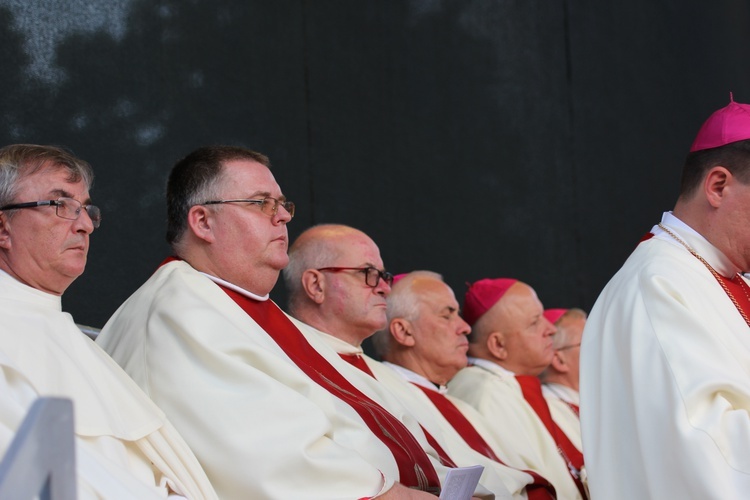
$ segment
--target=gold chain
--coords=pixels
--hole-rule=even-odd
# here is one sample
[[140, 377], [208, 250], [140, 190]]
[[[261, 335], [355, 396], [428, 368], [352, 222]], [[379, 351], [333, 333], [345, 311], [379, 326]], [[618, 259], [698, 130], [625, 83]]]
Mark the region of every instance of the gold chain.
[[[734, 296], [723, 281], [723, 277], [700, 255], [683, 240], [661, 223], [657, 225], [670, 236], [681, 244], [695, 257], [707, 267], [707, 268], [719, 283], [745, 321], [748, 326], [750, 326], [750, 320]], [[747, 296], [747, 290], [746, 292], [742, 286], [741, 287]]]

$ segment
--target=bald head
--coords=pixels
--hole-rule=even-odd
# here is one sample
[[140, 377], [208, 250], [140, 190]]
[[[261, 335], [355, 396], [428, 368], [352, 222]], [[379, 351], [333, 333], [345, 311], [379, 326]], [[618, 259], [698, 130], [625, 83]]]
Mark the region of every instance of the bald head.
[[289, 312], [307, 324], [357, 346], [366, 338], [385, 326], [385, 297], [390, 291], [389, 278], [384, 271], [379, 249], [372, 239], [363, 232], [348, 226], [331, 224], [316, 226], [302, 233], [289, 249], [290, 262], [283, 272], [286, 285], [289, 292]]
[[316, 269], [331, 266], [339, 257], [342, 248], [336, 243], [347, 235], [362, 232], [348, 226], [327, 224], [312, 227], [303, 232], [294, 242], [288, 250], [289, 263], [283, 271], [283, 277], [289, 296], [289, 310], [293, 313], [295, 304], [304, 298], [304, 291], [302, 287], [302, 276], [307, 269]]

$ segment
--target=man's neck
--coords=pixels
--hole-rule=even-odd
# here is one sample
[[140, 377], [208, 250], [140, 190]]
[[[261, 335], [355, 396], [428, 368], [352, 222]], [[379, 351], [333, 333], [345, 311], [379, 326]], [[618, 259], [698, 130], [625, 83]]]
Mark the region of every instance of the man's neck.
[[258, 270], [252, 277], [252, 281], [248, 280], [236, 280], [225, 273], [221, 273], [221, 267], [215, 266], [213, 261], [207, 257], [205, 253], [198, 251], [191, 252], [186, 251], [178, 254], [177, 258], [184, 261], [197, 271], [209, 277], [216, 278], [222, 281], [222, 284], [228, 284], [236, 288], [239, 293], [249, 293], [250, 295], [267, 299], [278, 278], [279, 272], [274, 272]]
[[555, 384], [569, 388], [577, 392], [579, 391], [579, 387], [577, 381], [570, 380], [571, 377], [566, 376], [566, 374], [553, 373], [546, 376], [543, 381], [544, 384]]
[[410, 349], [405, 352], [396, 352], [392, 355], [387, 357], [387, 360], [392, 363], [403, 367], [423, 377], [432, 383], [438, 386], [445, 386], [448, 382], [458, 371], [451, 369], [449, 374], [446, 370], [437, 369], [422, 359], [414, 356]]
[[344, 323], [332, 318], [328, 315], [322, 315], [317, 308], [306, 307], [302, 306], [295, 309], [291, 314], [298, 320], [318, 330], [334, 337], [355, 347], [360, 348], [363, 341], [374, 333], [373, 331], [368, 334], [356, 331]]

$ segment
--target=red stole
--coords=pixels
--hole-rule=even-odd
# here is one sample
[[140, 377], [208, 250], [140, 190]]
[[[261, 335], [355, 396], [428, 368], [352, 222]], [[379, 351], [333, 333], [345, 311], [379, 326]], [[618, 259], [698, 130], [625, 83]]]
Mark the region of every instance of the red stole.
[[740, 313], [747, 323], [750, 316], [750, 287], [741, 276], [737, 275], [730, 279], [722, 276], [717, 273], [714, 275], [719, 282], [724, 285], [722, 287]]
[[399, 471], [399, 482], [408, 487], [439, 494], [440, 484], [437, 474], [428, 457], [414, 437], [404, 425], [379, 405], [362, 393], [347, 380], [319, 353], [312, 347], [302, 334], [283, 312], [271, 301], [256, 301], [225, 287], [221, 287], [279, 346], [296, 365], [309, 377], [332, 394], [348, 404], [355, 410], [371, 430], [389, 449], [397, 462]]
[[364, 372], [373, 378], [376, 378], [372, 372], [364, 359], [361, 355], [357, 354], [349, 354], [339, 353], [339, 355], [343, 360]]
[[[425, 394], [451, 425], [471, 448], [494, 461], [507, 466], [494, 452], [481, 435], [461, 411], [445, 395], [411, 382]], [[522, 470], [533, 477], [533, 483], [526, 486], [527, 495], [529, 500], [547, 500], [556, 498], [555, 490], [552, 484], [536, 472], [528, 470]]]
[[[444, 466], [452, 468], [458, 467], [445, 450], [440, 446], [435, 438], [420, 424], [420, 427], [424, 434], [429, 445], [436, 451], [441, 462]], [[363, 357], [358, 354], [349, 354], [339, 353], [339, 356], [345, 361], [369, 375], [374, 379], [376, 378], [367, 364]]]
[[563, 401], [571, 408], [571, 409], [578, 418], [580, 419], [580, 410], [579, 405]]
[[587, 498], [583, 484], [580, 477], [580, 471], [584, 464], [582, 453], [576, 448], [565, 434], [552, 419], [550, 411], [542, 392], [541, 384], [538, 378], [534, 376], [522, 375], [516, 375], [515, 377], [520, 385], [524, 398], [541, 420], [557, 445], [560, 454], [566, 462], [570, 472], [583, 498]]

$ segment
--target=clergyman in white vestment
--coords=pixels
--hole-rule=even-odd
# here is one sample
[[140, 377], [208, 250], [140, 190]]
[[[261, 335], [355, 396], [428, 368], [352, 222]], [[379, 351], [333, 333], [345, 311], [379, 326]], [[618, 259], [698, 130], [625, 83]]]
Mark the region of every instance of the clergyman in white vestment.
[[640, 498], [747, 498], [750, 487], [750, 455], [747, 444], [750, 433], [750, 289], [743, 273], [750, 271], [750, 106], [734, 102], [712, 114], [699, 131], [684, 164], [679, 197], [672, 212], [664, 213], [660, 223], [654, 226], [601, 293], [592, 310], [584, 330], [581, 357], [581, 417], [583, 444], [589, 468], [589, 483], [593, 497], [618, 500]]
[[[439, 487], [439, 480], [428, 460], [425, 468], [411, 466], [412, 478], [402, 477], [399, 463], [385, 441], [377, 436], [353, 405], [333, 394], [328, 386], [308, 372], [313, 357], [299, 359], [298, 352], [313, 348], [268, 297], [282, 268], [287, 265], [287, 225], [294, 213], [294, 206], [283, 195], [268, 166], [267, 157], [238, 146], [201, 147], [175, 164], [167, 186], [168, 239], [178, 258], [162, 265], [115, 313], [96, 339], [160, 406], [186, 438], [222, 499], [273, 498], [318, 499], [384, 498], [435, 498], [431, 494], [404, 486], [401, 482], [414, 479], [414, 487]], [[312, 368], [328, 369], [324, 362]], [[281, 344], [293, 337], [292, 346]], [[271, 328], [260, 325], [270, 320]]]
[[90, 235], [100, 222], [99, 209], [91, 204], [88, 191], [94, 176], [89, 165], [61, 148], [32, 145], [13, 145], [0, 149], [0, 198], [0, 372], [0, 454], [4, 453], [30, 406], [40, 396], [68, 397], [73, 402], [79, 498], [116, 498], [129, 499], [166, 498], [168, 494], [178, 494], [193, 499], [212, 499], [217, 497], [194, 455], [164, 415], [106, 354], [78, 329], [71, 316], [61, 310], [61, 294], [84, 271]]

